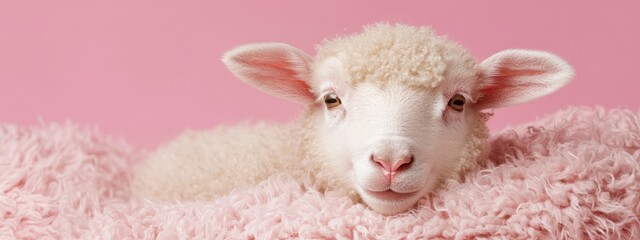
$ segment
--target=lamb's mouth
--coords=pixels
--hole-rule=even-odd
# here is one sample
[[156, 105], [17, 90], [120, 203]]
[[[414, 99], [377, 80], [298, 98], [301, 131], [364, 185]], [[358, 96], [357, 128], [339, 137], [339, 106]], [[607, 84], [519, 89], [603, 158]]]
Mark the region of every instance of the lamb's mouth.
[[372, 197], [382, 200], [391, 201], [399, 201], [406, 200], [415, 196], [418, 192], [418, 191], [406, 193], [402, 193], [396, 192], [392, 190], [380, 191], [379, 192], [371, 191], [366, 190], [366, 193]]

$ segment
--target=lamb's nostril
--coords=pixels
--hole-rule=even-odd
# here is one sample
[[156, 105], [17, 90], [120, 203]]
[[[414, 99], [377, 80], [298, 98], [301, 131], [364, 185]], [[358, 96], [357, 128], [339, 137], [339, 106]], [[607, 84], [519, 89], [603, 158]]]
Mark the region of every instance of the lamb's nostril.
[[378, 157], [377, 157], [372, 154], [370, 157], [370, 159], [373, 163], [378, 165], [385, 171], [389, 172], [391, 171], [391, 167], [388, 163], [388, 161], [389, 160]]
[[413, 155], [409, 155], [411, 156], [404, 157], [400, 159], [397, 162], [396, 161], [392, 167], [392, 172], [399, 172], [405, 170], [411, 166], [414, 161], [414, 157]]

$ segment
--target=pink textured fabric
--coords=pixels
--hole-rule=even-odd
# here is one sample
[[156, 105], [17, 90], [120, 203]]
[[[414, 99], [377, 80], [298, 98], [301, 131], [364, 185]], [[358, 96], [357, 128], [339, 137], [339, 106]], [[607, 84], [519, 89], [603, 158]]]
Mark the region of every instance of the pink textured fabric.
[[128, 145], [101, 135], [94, 130], [80, 129], [71, 124], [38, 126], [29, 128], [6, 125], [0, 126], [0, 239], [192, 239], [224, 239], [329, 238], [333, 239], [416, 238], [470, 239], [500, 236], [509, 239], [551, 238], [572, 239], [624, 239], [640, 237], [640, 119], [637, 113], [626, 110], [609, 110], [582, 108], [572, 108], [531, 123], [495, 134], [489, 159], [464, 182], [448, 182], [441, 191], [423, 200], [418, 208], [408, 213], [391, 217], [385, 217], [334, 193], [323, 194], [300, 186], [285, 175], [275, 175], [258, 186], [237, 190], [227, 196], [206, 202], [188, 203], [152, 203], [129, 197], [128, 184], [130, 166], [141, 156]]

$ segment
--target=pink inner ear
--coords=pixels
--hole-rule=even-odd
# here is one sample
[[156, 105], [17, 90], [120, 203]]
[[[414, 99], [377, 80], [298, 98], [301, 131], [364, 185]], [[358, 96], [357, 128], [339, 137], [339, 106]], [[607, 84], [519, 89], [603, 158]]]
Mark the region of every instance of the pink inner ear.
[[543, 89], [548, 85], [542, 81], [536, 81], [537, 78], [546, 75], [546, 71], [542, 70], [522, 69], [512, 69], [504, 67], [501, 67], [496, 70], [495, 74], [487, 79], [489, 83], [480, 90], [482, 96], [479, 102], [487, 107], [492, 107], [509, 104], [512, 99], [516, 99], [521, 95], [525, 95], [520, 97], [525, 97], [529, 95], [528, 91], [535, 91], [535, 89]]
[[308, 103], [314, 100], [314, 95], [310, 92], [310, 88], [303, 78], [310, 76], [310, 58], [303, 53], [293, 47], [273, 46], [258, 46], [251, 49], [247, 49], [236, 54], [229, 58], [235, 65], [232, 70], [243, 80], [254, 87], [270, 94], [278, 96], [299, 103]]
[[557, 65], [555, 61], [551, 61], [547, 59], [528, 56], [501, 56], [503, 57], [489, 62], [488, 66], [483, 66], [485, 71], [480, 77], [482, 87], [479, 90], [481, 95], [478, 101], [479, 109], [499, 107], [524, 102], [549, 93], [563, 85], [562, 81], [559, 82], [558, 75], [562, 75], [563, 69]]

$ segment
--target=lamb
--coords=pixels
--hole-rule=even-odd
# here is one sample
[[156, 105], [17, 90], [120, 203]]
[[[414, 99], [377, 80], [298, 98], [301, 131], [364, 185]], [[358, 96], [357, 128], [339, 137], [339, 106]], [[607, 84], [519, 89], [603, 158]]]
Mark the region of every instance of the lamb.
[[485, 123], [492, 115], [484, 110], [520, 103], [546, 95], [564, 86], [574, 75], [573, 69], [562, 59], [550, 53], [530, 50], [504, 50], [479, 63], [460, 45], [434, 33], [430, 28], [396, 24], [380, 23], [364, 27], [363, 33], [326, 40], [318, 46], [315, 58], [289, 45], [281, 43], [262, 43], [237, 47], [224, 55], [223, 62], [240, 79], [259, 90], [307, 106], [297, 120], [287, 124], [244, 124], [232, 127], [221, 126], [210, 131], [185, 133], [151, 154], [135, 171], [131, 187], [135, 195], [152, 200], [205, 200], [228, 193], [232, 189], [254, 185], [276, 173], [285, 173], [307, 186], [323, 191], [337, 191], [387, 216], [410, 210], [422, 197], [438, 188], [447, 179], [462, 180], [467, 172], [475, 168], [477, 161], [485, 156], [489, 132]]

